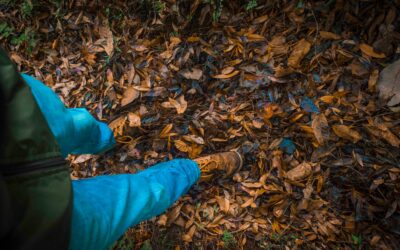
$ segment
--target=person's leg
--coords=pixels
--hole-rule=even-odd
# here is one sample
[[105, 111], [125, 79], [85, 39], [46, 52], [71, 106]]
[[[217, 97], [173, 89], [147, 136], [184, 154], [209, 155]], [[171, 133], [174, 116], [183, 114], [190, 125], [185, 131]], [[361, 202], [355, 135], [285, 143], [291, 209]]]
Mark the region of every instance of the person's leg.
[[128, 228], [162, 213], [176, 201], [181, 196], [185, 194], [190, 188], [200, 178], [200, 170], [196, 162], [188, 159], [180, 159], [158, 164], [137, 174], [126, 174], [107, 176], [100, 176], [88, 179], [73, 181], [73, 207], [71, 233], [70, 249], [105, 249], [111, 246]]

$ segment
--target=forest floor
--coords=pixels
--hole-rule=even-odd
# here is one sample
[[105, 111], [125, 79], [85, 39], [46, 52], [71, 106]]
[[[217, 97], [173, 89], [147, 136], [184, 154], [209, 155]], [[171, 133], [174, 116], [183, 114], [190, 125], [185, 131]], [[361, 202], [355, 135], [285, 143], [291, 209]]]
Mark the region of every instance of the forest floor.
[[73, 179], [99, 175], [121, 173], [135, 173], [159, 162], [181, 157], [193, 157], [239, 148], [245, 153], [245, 166], [230, 179], [217, 179], [196, 185], [164, 214], [130, 229], [114, 248], [119, 249], [398, 249], [400, 245], [400, 121], [399, 107], [390, 107], [378, 95], [379, 76], [383, 69], [400, 58], [400, 1], [224, 1], [214, 0], [174, 1], [11, 1], [1, 0], [0, 5], [0, 42], [23, 72], [27, 72], [51, 86], [69, 107], [85, 107], [98, 119], [108, 123], [114, 131], [118, 144], [115, 149], [100, 156], [86, 155], [69, 157]]

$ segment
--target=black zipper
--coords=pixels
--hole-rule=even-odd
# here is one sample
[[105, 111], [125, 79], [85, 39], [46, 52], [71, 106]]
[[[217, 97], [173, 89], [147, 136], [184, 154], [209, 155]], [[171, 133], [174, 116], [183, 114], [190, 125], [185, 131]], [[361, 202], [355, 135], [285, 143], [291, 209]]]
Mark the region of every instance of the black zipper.
[[13, 165], [0, 165], [0, 171], [4, 176], [8, 176], [20, 174], [30, 172], [37, 170], [42, 170], [64, 165], [66, 164], [66, 160], [61, 157], [54, 157], [56, 158], [51, 158], [47, 159], [24, 163], [17, 164]]

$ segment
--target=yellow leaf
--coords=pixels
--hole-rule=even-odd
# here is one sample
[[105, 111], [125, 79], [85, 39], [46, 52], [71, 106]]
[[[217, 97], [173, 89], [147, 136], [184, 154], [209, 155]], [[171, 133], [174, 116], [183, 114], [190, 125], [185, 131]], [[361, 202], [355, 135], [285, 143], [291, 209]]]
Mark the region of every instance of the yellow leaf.
[[351, 141], [354, 143], [358, 142], [358, 141], [362, 138], [358, 131], [355, 130], [345, 125], [333, 125], [332, 127], [335, 134], [340, 137]]
[[320, 100], [325, 103], [329, 104], [333, 103], [333, 102], [335, 98], [334, 96], [327, 95], [325, 96], [320, 97]]
[[368, 45], [369, 44], [361, 43], [359, 47], [362, 52], [367, 55], [376, 58], [384, 58], [386, 57], [384, 53], [375, 52], [372, 46]]
[[288, 59], [288, 65], [295, 68], [299, 67], [302, 59], [306, 56], [309, 51], [311, 47], [311, 43], [304, 39], [302, 39], [296, 44], [291, 54]]
[[190, 147], [184, 142], [180, 140], [175, 140], [174, 142], [175, 146], [179, 151], [184, 152], [188, 152], [190, 149]]
[[169, 132], [172, 130], [173, 126], [173, 124], [171, 123], [169, 124], [167, 124], [160, 133], [159, 137], [162, 138], [167, 138], [169, 136]]
[[237, 75], [237, 73], [238, 75], [240, 71], [236, 70], [234, 71], [229, 74], [221, 74], [213, 76], [213, 78], [220, 79], [227, 79]]
[[200, 41], [200, 38], [196, 36], [192, 36], [187, 38], [187, 42], [196, 42]]

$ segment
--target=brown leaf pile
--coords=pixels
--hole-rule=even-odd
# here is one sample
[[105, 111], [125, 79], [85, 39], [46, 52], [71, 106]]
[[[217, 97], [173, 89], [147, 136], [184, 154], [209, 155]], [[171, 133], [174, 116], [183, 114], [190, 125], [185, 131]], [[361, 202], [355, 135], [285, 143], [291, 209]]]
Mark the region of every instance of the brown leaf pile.
[[246, 155], [245, 167], [231, 179], [218, 179], [196, 186], [164, 214], [129, 231], [126, 237], [135, 239], [135, 249], [149, 239], [154, 249], [163, 248], [158, 235], [166, 234], [174, 249], [208, 248], [259, 249], [354, 249], [398, 249], [400, 229], [400, 138], [400, 113], [388, 108], [378, 97], [375, 85], [383, 68], [399, 58], [400, 24], [400, 1], [258, 1], [258, 7], [249, 11], [237, 1], [223, 1], [221, 17], [217, 23], [211, 20], [217, 6], [203, 1], [173, 1], [163, 1], [166, 8], [159, 12], [149, 11], [142, 1], [72, 1], [65, 3], [63, 16], [59, 15], [55, 7], [49, 6], [36, 9], [35, 16], [22, 18], [19, 8], [0, 5], [0, 17], [17, 28], [15, 32], [23, 32], [24, 26], [32, 26], [40, 42], [30, 55], [26, 50], [27, 44], [11, 45], [8, 39], [0, 37], [3, 44], [20, 67], [52, 86], [69, 106], [86, 106], [100, 120], [108, 121], [119, 143], [116, 149], [99, 158], [90, 156], [71, 158], [72, 176], [84, 177], [108, 173], [134, 173], [158, 162], [179, 157], [195, 157], [239, 147]]

